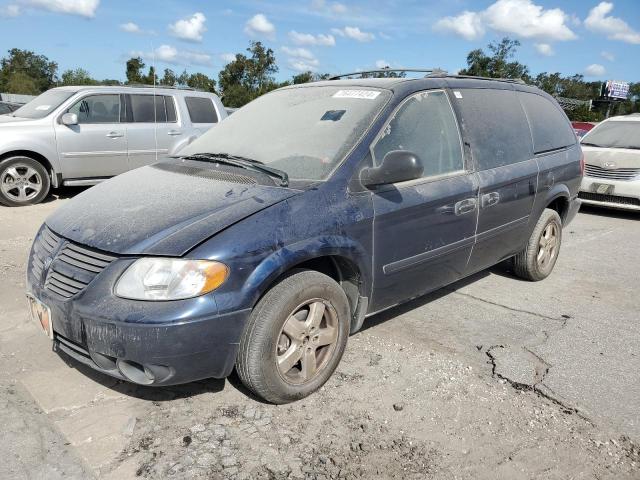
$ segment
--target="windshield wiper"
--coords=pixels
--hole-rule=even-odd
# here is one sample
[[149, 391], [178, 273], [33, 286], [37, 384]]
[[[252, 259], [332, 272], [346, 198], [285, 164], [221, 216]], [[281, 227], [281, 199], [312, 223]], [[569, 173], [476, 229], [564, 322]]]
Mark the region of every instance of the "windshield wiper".
[[238, 167], [241, 168], [257, 171], [268, 175], [280, 179], [280, 185], [284, 187], [289, 187], [289, 178], [287, 173], [278, 169], [264, 165], [264, 163], [257, 160], [241, 156], [234, 155], [226, 153], [212, 153], [204, 152], [189, 155], [182, 157], [187, 159], [206, 160]]
[[602, 148], [607, 148], [603, 146], [598, 144], [587, 142], [580, 142], [581, 145], [597, 147]]

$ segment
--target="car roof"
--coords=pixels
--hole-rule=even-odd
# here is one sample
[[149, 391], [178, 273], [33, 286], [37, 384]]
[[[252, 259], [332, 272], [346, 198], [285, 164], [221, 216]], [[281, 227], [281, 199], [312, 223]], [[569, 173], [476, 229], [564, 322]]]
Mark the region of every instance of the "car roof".
[[141, 92], [148, 93], [153, 92], [172, 93], [176, 93], [180, 92], [185, 94], [194, 95], [211, 95], [216, 96], [216, 94], [188, 88], [178, 88], [163, 86], [139, 85], [141, 86], [119, 85], [108, 86], [100, 85], [94, 86], [88, 85], [86, 86], [68, 86], [54, 87], [55, 90], [75, 92], [86, 91], [103, 91], [112, 92], [114, 91], [121, 92], [125, 90], [132, 92]]
[[630, 121], [635, 121], [640, 122], [640, 113], [633, 113], [633, 114], [617, 116], [611, 117], [605, 121], [623, 121], [627, 122]]
[[400, 89], [405, 91], [435, 88], [441, 88], [446, 85], [452, 88], [490, 88], [511, 90], [511, 89], [541, 93], [544, 93], [536, 87], [528, 85], [520, 80], [491, 78], [443, 74], [428, 75], [422, 78], [369, 78], [325, 80], [289, 86], [283, 88], [297, 88], [315, 86], [354, 87], [377, 88], [393, 90]]

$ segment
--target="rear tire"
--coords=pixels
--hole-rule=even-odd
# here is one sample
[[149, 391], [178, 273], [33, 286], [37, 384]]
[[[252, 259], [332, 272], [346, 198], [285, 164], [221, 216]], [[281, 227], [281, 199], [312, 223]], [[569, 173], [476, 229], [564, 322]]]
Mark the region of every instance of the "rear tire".
[[558, 213], [554, 210], [546, 208], [543, 212], [538, 221], [533, 231], [525, 249], [513, 258], [513, 268], [516, 275], [524, 279], [531, 281], [539, 281], [544, 279], [549, 276], [553, 269], [557, 260], [560, 249], [562, 237], [562, 222]]
[[41, 202], [48, 195], [50, 188], [50, 179], [46, 168], [39, 162], [27, 156], [14, 156], [3, 159], [0, 163], [0, 203], [10, 207], [16, 207], [36, 204]]
[[333, 279], [317, 271], [297, 270], [282, 280], [264, 295], [253, 310], [241, 340], [236, 365], [236, 370], [243, 384], [257, 395], [270, 402], [277, 404], [287, 403], [306, 397], [321, 387], [330, 377], [340, 361], [349, 336], [350, 312], [347, 298], [343, 290]]

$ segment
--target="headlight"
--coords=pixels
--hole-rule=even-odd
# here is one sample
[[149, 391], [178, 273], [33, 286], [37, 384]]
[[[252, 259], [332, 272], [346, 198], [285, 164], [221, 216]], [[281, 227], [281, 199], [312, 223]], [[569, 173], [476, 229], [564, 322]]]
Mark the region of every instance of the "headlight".
[[184, 299], [199, 296], [214, 290], [224, 283], [229, 271], [227, 266], [216, 261], [161, 258], [141, 258], [132, 264], [125, 272], [118, 281], [115, 290], [117, 296], [130, 299], [159, 301]]

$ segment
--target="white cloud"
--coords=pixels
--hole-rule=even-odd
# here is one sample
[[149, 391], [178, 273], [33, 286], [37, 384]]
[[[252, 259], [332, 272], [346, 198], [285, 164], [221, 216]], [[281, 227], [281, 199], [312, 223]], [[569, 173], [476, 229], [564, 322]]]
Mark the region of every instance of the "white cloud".
[[142, 33], [142, 31], [138, 25], [132, 22], [128, 22], [120, 25], [120, 29], [126, 32], [131, 33]]
[[24, 3], [32, 7], [47, 10], [52, 12], [76, 15], [90, 18], [94, 17], [97, 9], [100, 3], [100, 0], [24, 0]]
[[361, 31], [358, 27], [353, 27], [347, 26], [342, 29], [334, 28], [331, 29], [332, 33], [333, 33], [342, 37], [346, 37], [361, 42], [369, 42], [375, 39], [375, 35], [373, 33]]
[[328, 34], [321, 34], [315, 35], [307, 33], [302, 33], [295, 31], [290, 31], [288, 35], [292, 42], [297, 45], [316, 46], [335, 46], [335, 36]]
[[226, 63], [224, 64], [229, 63], [235, 60], [236, 59], [236, 55], [232, 53], [222, 53], [220, 56], [220, 58]]
[[480, 38], [484, 35], [485, 31], [482, 19], [482, 14], [470, 11], [463, 11], [462, 13], [456, 16], [449, 16], [438, 20], [434, 26], [434, 30], [442, 32], [450, 32], [463, 38], [470, 41]]
[[311, 5], [312, 9], [321, 12], [330, 16], [340, 15], [348, 13], [348, 8], [345, 4], [337, 2], [327, 2], [324, 0], [312, 0]]
[[603, 51], [600, 53], [601, 57], [602, 57], [608, 61], [611, 62], [615, 61], [615, 55], [612, 53], [607, 51]]
[[534, 46], [537, 52], [542, 55], [545, 56], [551, 56], [555, 55], [555, 52], [553, 48], [550, 44], [546, 43], [535, 43]]
[[534, 4], [532, 0], [497, 0], [485, 10], [477, 12], [471, 11], [464, 11], [456, 16], [443, 17], [434, 24], [435, 31], [450, 32], [469, 40], [475, 40], [482, 37], [487, 29], [526, 38], [539, 38], [548, 41], [560, 41], [576, 39], [576, 35], [567, 24], [572, 21], [572, 17], [559, 8], [545, 9], [541, 6]]
[[264, 36], [268, 38], [273, 39], [275, 35], [276, 30], [274, 25], [270, 22], [264, 14], [259, 13], [255, 15], [250, 19], [246, 23], [244, 31], [247, 35], [254, 36]]
[[392, 37], [389, 35], [383, 32], [378, 32], [379, 37], [385, 40], [390, 40]]
[[587, 66], [584, 71], [585, 76], [594, 77], [600, 77], [604, 75], [605, 75], [606, 71], [605, 67], [603, 65], [597, 64], [592, 64], [588, 66]]
[[130, 56], [140, 56], [148, 60], [178, 65], [189, 65], [212, 66], [212, 59], [209, 54], [184, 50], [180, 50], [173, 46], [169, 45], [163, 44], [151, 52], [135, 51], [130, 52]]
[[613, 3], [607, 2], [601, 2], [595, 7], [591, 9], [584, 23], [588, 30], [606, 35], [608, 39], [617, 40], [633, 44], [640, 44], [640, 32], [635, 30], [620, 18], [608, 15], [612, 11], [614, 7]]
[[316, 71], [320, 61], [314, 56], [312, 52], [304, 48], [292, 48], [285, 46], [281, 48], [283, 52], [289, 56], [287, 62], [290, 69], [300, 72], [311, 71]]
[[21, 12], [20, 5], [10, 4], [5, 6], [0, 7], [0, 17], [4, 17], [11, 18], [19, 16]]
[[201, 42], [203, 39], [203, 35], [207, 29], [205, 25], [206, 19], [205, 14], [197, 12], [190, 16], [179, 20], [174, 23], [169, 25], [169, 29], [174, 36], [181, 39], [194, 42]]

